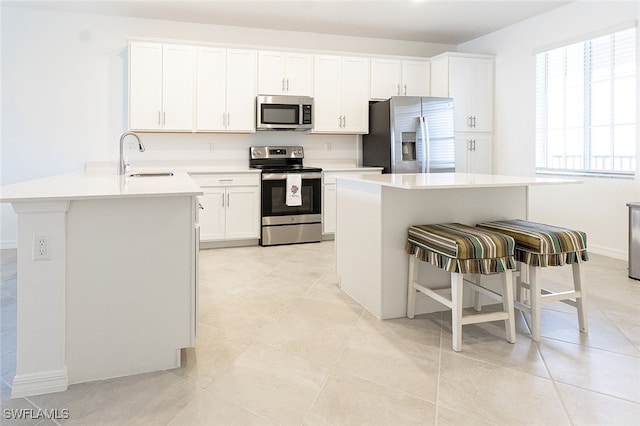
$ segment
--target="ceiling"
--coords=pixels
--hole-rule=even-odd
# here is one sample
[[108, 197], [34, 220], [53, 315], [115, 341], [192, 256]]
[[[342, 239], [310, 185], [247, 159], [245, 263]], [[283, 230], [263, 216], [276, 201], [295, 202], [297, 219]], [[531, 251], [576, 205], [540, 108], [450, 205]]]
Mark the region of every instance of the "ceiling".
[[9, 1], [1, 0], [4, 5], [102, 14], [209, 24], [365, 37], [448, 44], [456, 45], [572, 2], [556, 0], [396, 0], [378, 1], [358, 0], [344, 1], [340, 0], [232, 1], [162, 1], [146, 0], [124, 1], [120, 0], [104, 1], [99, 0], [85, 1], [33, 1], [29, 0]]

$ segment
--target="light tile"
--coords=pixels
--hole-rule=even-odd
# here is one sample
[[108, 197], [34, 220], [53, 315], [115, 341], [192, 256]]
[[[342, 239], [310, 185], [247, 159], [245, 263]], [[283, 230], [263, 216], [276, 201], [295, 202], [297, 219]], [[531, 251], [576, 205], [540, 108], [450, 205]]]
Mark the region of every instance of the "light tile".
[[570, 314], [546, 310], [542, 312], [541, 321], [541, 333], [542, 337], [582, 345], [580, 346], [602, 349], [627, 355], [640, 356], [638, 349], [620, 330], [613, 321], [596, 318], [590, 318], [588, 324], [588, 333], [580, 333], [578, 323], [577, 313], [575, 311]]
[[553, 379], [557, 382], [568, 384], [594, 391], [640, 403], [640, 358], [625, 355], [549, 339], [544, 339], [540, 344], [541, 353]]
[[60, 423], [71, 425], [76, 424], [80, 425], [119, 424], [125, 423], [135, 425], [166, 424], [188, 405], [198, 393], [198, 388], [173, 375], [166, 372], [157, 372], [114, 379], [104, 380], [70, 403], [67, 407], [71, 418]]
[[570, 420], [564, 410], [551, 380], [546, 379], [465, 357], [463, 354], [442, 352], [438, 404], [443, 407], [471, 417], [482, 419], [490, 423], [503, 425], [518, 424], [552, 424], [557, 425], [570, 424]]
[[441, 340], [442, 324], [441, 320], [443, 313], [439, 312], [428, 314], [416, 315], [414, 319], [403, 318], [399, 318], [384, 320], [379, 320], [373, 315], [365, 310], [355, 327], [359, 330], [366, 331], [373, 333], [378, 333], [383, 335], [405, 339], [414, 342], [425, 345], [439, 348]]
[[335, 372], [329, 379], [304, 422], [305, 425], [367, 425], [371, 426], [380, 425], [433, 425], [435, 421], [435, 404], [391, 388], [380, 385], [347, 374]]
[[201, 388], [205, 388], [219, 375], [226, 370], [233, 361], [248, 347], [250, 343], [246, 341], [237, 341], [223, 338], [218, 332], [216, 328], [203, 324], [199, 324], [196, 346], [193, 348], [186, 348], [181, 350], [181, 367], [167, 371]]
[[436, 401], [440, 351], [436, 349], [399, 338], [364, 332], [352, 334], [334, 368], [348, 374], [407, 393], [434, 403]]
[[339, 321], [333, 321], [327, 316], [319, 315], [301, 310], [296, 310], [280, 315], [277, 320], [264, 327], [262, 332], [257, 339], [261, 343], [282, 351], [287, 352], [321, 365], [330, 366], [336, 361], [354, 327]]
[[557, 386], [565, 406], [572, 420], [574, 425], [636, 425], [640, 424], [640, 404], [631, 402], [575, 387], [558, 383]]
[[326, 371], [314, 364], [289, 354], [278, 351], [257, 343], [243, 353], [227, 370], [213, 381], [206, 390], [231, 403], [255, 414], [265, 417], [278, 424], [300, 424], [317, 395], [326, 375]]
[[195, 397], [193, 401], [182, 410], [168, 425], [171, 426], [182, 426], [186, 425], [193, 426], [208, 425], [217, 426], [221, 425], [230, 426], [276, 426], [276, 424], [263, 417], [256, 415], [227, 401], [213, 393], [205, 391]]
[[436, 424], [439, 426], [458, 426], [462, 425], [467, 426], [491, 426], [494, 424], [484, 421], [482, 419], [474, 416], [470, 416], [453, 411], [442, 407], [437, 407], [437, 420]]

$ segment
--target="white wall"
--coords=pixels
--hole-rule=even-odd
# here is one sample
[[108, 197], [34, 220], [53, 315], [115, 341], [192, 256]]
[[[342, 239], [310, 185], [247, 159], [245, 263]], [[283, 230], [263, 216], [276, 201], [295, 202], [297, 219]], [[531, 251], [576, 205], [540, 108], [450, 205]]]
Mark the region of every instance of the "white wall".
[[[83, 14], [55, 12], [0, 5], [2, 56], [1, 166], [0, 185], [83, 169], [85, 161], [117, 161], [119, 136], [127, 127], [127, 51], [127, 37], [148, 37], [215, 42], [267, 47], [306, 48], [315, 50], [373, 54], [392, 54], [427, 57], [456, 47], [447, 45], [264, 30]], [[146, 158], [158, 159], [239, 160], [247, 162], [248, 146], [282, 141], [287, 144], [300, 143], [306, 148], [307, 160], [329, 159], [356, 162], [359, 138], [352, 136], [317, 136], [260, 134], [250, 135], [225, 135], [177, 134], [166, 135], [145, 134]], [[14, 245], [17, 238], [15, 217], [9, 205], [1, 205], [0, 247]], [[213, 141], [214, 151], [208, 148]]]
[[[494, 54], [496, 58], [494, 130], [494, 173], [505, 174], [535, 174], [535, 54], [543, 49], [571, 43], [640, 18], [640, 2], [578, 1], [458, 46], [458, 51]], [[626, 203], [640, 200], [640, 170], [635, 180], [587, 178], [582, 185], [572, 185], [550, 188], [533, 188], [530, 195], [530, 219], [583, 230], [588, 233], [590, 251], [624, 259], [628, 252], [627, 210]], [[640, 141], [636, 152], [640, 154]]]

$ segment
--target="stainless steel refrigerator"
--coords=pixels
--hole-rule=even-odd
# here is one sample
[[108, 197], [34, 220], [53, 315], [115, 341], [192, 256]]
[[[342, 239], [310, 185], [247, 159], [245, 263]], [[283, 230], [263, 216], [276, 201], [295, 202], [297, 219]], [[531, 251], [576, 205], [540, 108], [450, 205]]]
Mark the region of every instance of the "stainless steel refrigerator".
[[431, 173], [455, 171], [453, 98], [397, 96], [381, 102], [372, 103], [369, 108], [369, 134], [363, 135], [363, 166], [371, 166], [384, 167], [383, 173]]

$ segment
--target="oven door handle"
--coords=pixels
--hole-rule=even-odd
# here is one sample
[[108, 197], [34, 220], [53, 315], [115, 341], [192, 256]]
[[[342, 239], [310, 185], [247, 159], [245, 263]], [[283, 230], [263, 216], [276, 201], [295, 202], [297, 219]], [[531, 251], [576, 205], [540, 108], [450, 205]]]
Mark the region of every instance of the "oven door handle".
[[[262, 173], [262, 180], [286, 180], [288, 173]], [[313, 172], [311, 173], [299, 173], [302, 179], [322, 179], [322, 173]]]

